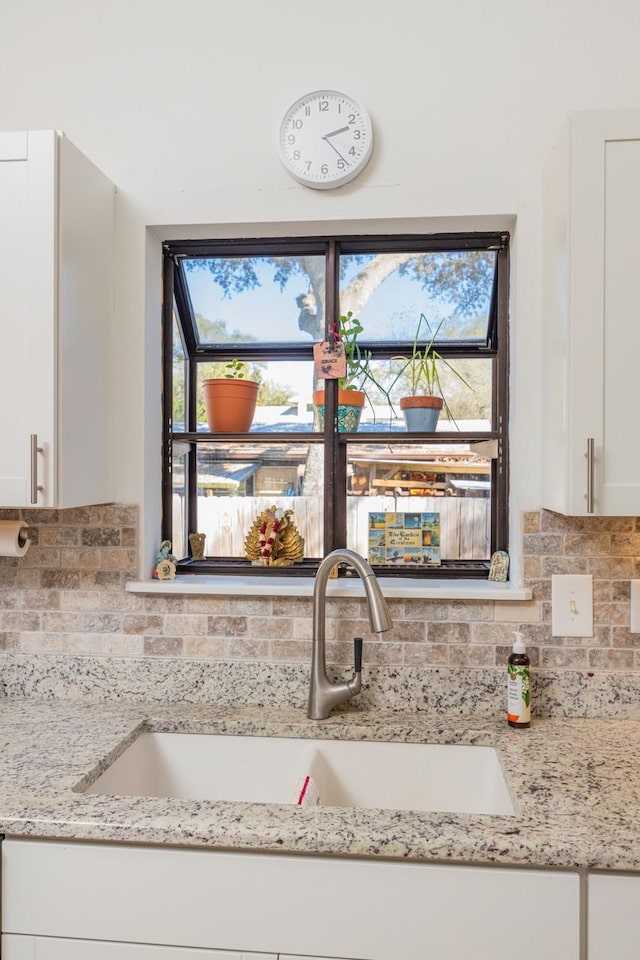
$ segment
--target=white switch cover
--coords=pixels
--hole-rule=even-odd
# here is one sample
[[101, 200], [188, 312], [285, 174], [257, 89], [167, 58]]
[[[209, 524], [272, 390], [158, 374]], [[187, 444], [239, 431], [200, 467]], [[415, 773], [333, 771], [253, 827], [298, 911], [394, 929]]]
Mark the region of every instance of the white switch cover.
[[593, 580], [592, 575], [552, 575], [552, 636], [593, 637]]
[[635, 579], [630, 581], [630, 633], [640, 633], [640, 580]]

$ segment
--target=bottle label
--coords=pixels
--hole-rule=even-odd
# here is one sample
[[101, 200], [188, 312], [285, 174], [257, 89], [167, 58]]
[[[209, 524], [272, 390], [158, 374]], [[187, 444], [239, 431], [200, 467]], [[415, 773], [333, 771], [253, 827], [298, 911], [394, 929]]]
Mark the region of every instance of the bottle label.
[[530, 666], [522, 666], [508, 663], [508, 703], [507, 712], [509, 721], [519, 723], [529, 723], [531, 714], [530, 707], [531, 701], [530, 678]]

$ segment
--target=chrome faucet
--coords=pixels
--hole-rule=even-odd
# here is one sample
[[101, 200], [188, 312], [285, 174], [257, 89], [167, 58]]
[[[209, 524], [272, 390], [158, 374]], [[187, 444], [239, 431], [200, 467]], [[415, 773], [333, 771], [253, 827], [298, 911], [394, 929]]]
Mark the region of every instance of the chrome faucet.
[[326, 719], [333, 708], [361, 691], [361, 663], [362, 639], [355, 639], [355, 668], [352, 680], [341, 683], [331, 683], [327, 677], [325, 645], [326, 619], [325, 611], [327, 583], [332, 570], [340, 562], [346, 562], [355, 569], [363, 583], [367, 599], [370, 625], [373, 632], [380, 633], [390, 630], [393, 624], [382, 592], [371, 567], [359, 554], [347, 549], [336, 549], [325, 557], [320, 564], [316, 576], [313, 600], [313, 628], [311, 673], [307, 716], [312, 719]]

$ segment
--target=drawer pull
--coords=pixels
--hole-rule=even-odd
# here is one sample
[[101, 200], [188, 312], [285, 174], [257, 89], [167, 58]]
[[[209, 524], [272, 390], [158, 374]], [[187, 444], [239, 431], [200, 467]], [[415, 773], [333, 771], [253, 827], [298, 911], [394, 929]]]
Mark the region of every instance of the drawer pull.
[[41, 492], [43, 489], [42, 485], [38, 485], [38, 454], [43, 452], [43, 448], [38, 445], [38, 441], [37, 434], [31, 434], [30, 439], [31, 448], [30, 467], [30, 487], [31, 493], [30, 500], [31, 504], [37, 504], [38, 500], [38, 492]]
[[594, 463], [595, 459], [594, 450], [594, 438], [587, 438], [587, 450], [585, 455], [587, 462], [587, 488], [586, 497], [587, 505], [586, 504], [587, 514], [594, 514]]

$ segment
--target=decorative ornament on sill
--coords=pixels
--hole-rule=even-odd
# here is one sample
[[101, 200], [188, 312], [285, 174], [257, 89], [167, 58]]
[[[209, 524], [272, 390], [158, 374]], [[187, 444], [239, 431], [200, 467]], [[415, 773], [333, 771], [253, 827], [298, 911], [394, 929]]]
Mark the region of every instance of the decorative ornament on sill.
[[203, 559], [204, 557], [206, 534], [202, 533], [191, 533], [188, 537], [191, 550], [191, 555], [192, 559]]
[[297, 529], [293, 520], [293, 510], [278, 508], [274, 505], [261, 513], [253, 523], [245, 539], [245, 549], [247, 558], [256, 566], [272, 566], [285, 567], [301, 561], [304, 556], [304, 541]]
[[507, 552], [501, 550], [493, 553], [490, 562], [490, 568], [488, 577], [488, 581], [506, 582], [508, 578], [509, 564], [509, 556]]
[[176, 575], [176, 567], [177, 559], [171, 552], [171, 541], [165, 539], [161, 544], [157, 556], [157, 562], [152, 574], [153, 579], [166, 580], [174, 579]]

